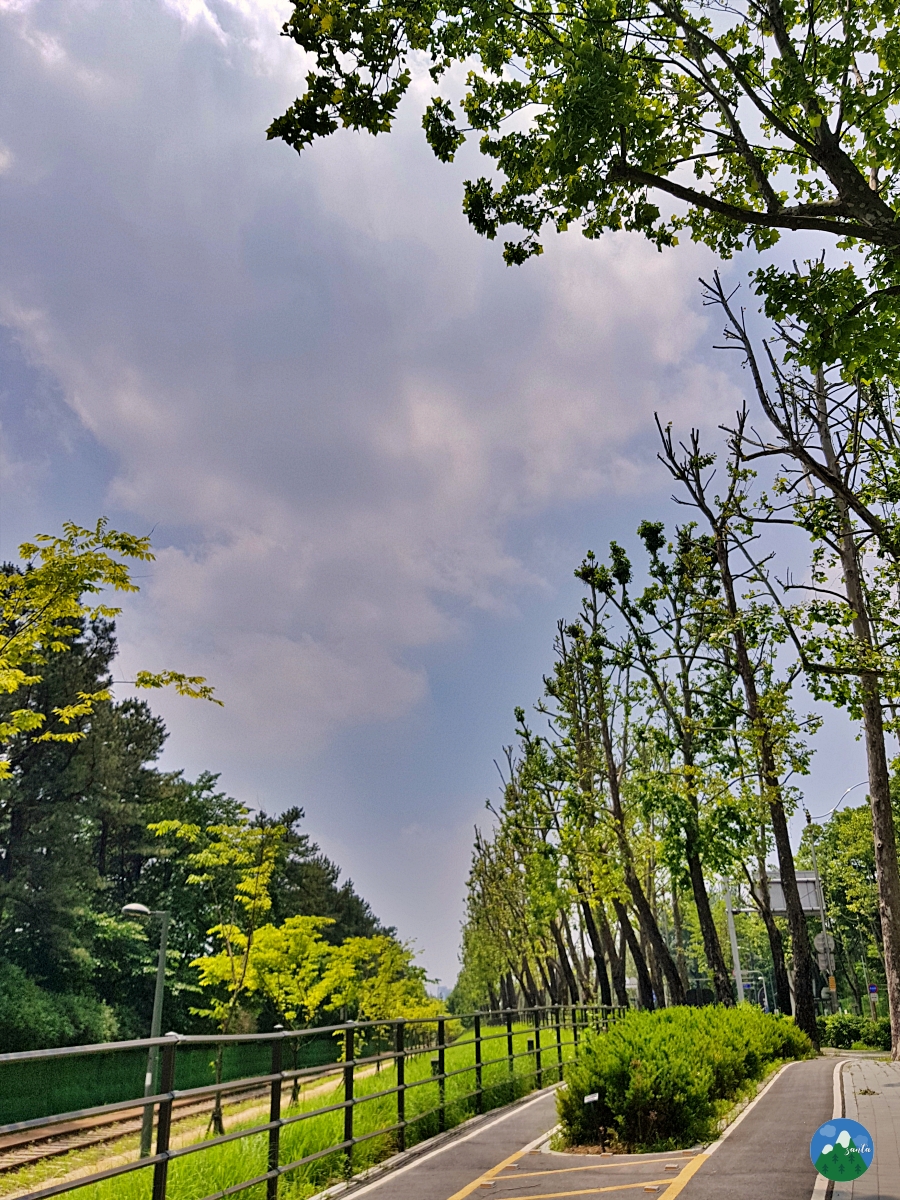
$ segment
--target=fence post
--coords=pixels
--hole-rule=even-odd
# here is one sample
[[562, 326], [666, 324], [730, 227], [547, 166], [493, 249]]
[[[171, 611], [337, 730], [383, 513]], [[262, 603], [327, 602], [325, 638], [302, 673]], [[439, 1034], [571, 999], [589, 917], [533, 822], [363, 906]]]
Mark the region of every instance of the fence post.
[[579, 1039], [577, 1016], [577, 1009], [573, 1006], [569, 1006], [568, 1012], [569, 1011], [573, 1035], [573, 1046], [577, 1048]]
[[397, 1085], [397, 1102], [398, 1142], [399, 1150], [403, 1152], [406, 1148], [405, 1100], [405, 1023], [401, 1018], [395, 1025], [395, 1050]]
[[555, 1027], [557, 1050], [557, 1054], [559, 1073], [559, 1079], [562, 1080], [563, 1055], [562, 1042], [561, 1013], [561, 1009], [558, 1004], [555, 1009]]
[[482, 1054], [481, 1039], [481, 1014], [476, 1014], [474, 1018], [474, 1041], [475, 1063], [476, 1095], [476, 1110], [479, 1115], [483, 1112]]
[[[160, 1093], [168, 1096], [160, 1102], [158, 1113], [156, 1155], [168, 1155], [173, 1101], [172, 1093], [174, 1088], [175, 1056], [177, 1041], [173, 1040], [164, 1046], [162, 1054], [162, 1065], [160, 1085]], [[154, 1169], [152, 1200], [165, 1200], [167, 1183], [168, 1156], [156, 1163]]]
[[508, 1009], [506, 1013], [507, 1042], [508, 1064], [510, 1077], [513, 1077], [515, 1073], [514, 1050], [512, 1011]]
[[[282, 1057], [283, 1039], [277, 1036], [272, 1044], [271, 1067], [271, 1074], [279, 1076], [270, 1083], [270, 1123], [278, 1122], [269, 1131], [268, 1158], [268, 1172], [277, 1172], [280, 1158], [280, 1127], [282, 1084]], [[277, 1200], [279, 1180], [277, 1173], [267, 1180], [266, 1200]], [[275, 1026], [276, 1033], [281, 1032], [282, 1026]]]
[[446, 1126], [446, 1120], [445, 1101], [446, 1097], [445, 1086], [445, 1018], [438, 1018], [438, 1063], [439, 1085], [439, 1131], [444, 1133]]
[[353, 1165], [353, 1130], [355, 1030], [352, 1022], [348, 1022], [345, 1032], [344, 1061], [344, 1118], [345, 1168], [348, 1179], [352, 1175]]
[[540, 1028], [541, 1016], [541, 1012], [538, 1008], [534, 1013], [535, 1036], [536, 1085], [539, 1090], [543, 1085], [541, 1053]]

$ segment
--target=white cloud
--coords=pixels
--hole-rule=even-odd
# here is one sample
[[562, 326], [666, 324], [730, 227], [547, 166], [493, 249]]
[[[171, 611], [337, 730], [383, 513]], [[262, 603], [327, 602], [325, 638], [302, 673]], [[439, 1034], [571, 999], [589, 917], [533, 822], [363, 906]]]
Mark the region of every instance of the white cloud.
[[522, 522], [563, 516], [571, 507], [666, 488], [646, 451], [653, 409], [677, 421], [712, 425], [735, 404], [730, 384], [700, 353], [707, 336], [693, 281], [705, 256], [691, 247], [666, 256], [630, 237], [587, 243], [575, 234], [550, 241], [544, 258], [516, 271], [502, 267], [497, 247], [478, 240], [459, 213], [463, 170], [433, 161], [411, 108], [390, 140], [341, 134], [299, 158], [264, 132], [302, 86], [303, 59], [278, 32], [288, 6], [262, 0], [165, 0], [136, 9], [124, 0], [0, 2], [0, 66], [8, 99], [0, 124], [4, 236], [0, 248], [0, 314], [114, 464], [104, 498], [132, 528], [155, 527], [159, 559], [123, 626], [123, 668], [173, 666], [209, 675], [228, 703], [224, 712], [165, 698], [158, 705], [177, 729], [172, 743], [220, 766], [303, 762], [346, 731], [408, 714], [431, 695], [426, 653], [436, 645], [463, 646], [473, 612], [508, 614], [548, 581], [540, 558], [513, 547]]

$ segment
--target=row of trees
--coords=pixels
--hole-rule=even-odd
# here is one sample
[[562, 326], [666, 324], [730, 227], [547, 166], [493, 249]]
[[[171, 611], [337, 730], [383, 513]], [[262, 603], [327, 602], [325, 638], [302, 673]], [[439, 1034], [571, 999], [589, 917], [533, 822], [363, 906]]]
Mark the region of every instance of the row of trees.
[[[114, 699], [111, 673], [116, 652], [115, 610], [98, 593], [111, 588], [129, 589], [128, 560], [151, 555], [148, 542], [111, 532], [102, 524], [92, 531], [68, 527], [64, 536], [23, 547], [23, 564], [7, 564], [0, 575], [5, 636], [0, 652], [2, 766], [0, 770], [0, 1050], [147, 1035], [156, 969], [156, 930], [121, 914], [131, 901], [171, 911], [164, 1026], [185, 1031], [235, 1031], [252, 1023], [296, 1026], [323, 1020], [431, 1010], [423, 975], [411, 955], [302, 829], [303, 809], [294, 807], [275, 819], [253, 812], [220, 790], [214, 773], [192, 780], [156, 765], [167, 735], [163, 723], [141, 699]], [[206, 681], [170, 673], [137, 677], [146, 687], [174, 683], [189, 694], [212, 697]]]
[[[801, 799], [795, 781], [806, 772], [819, 717], [798, 712], [799, 684], [861, 721], [868, 754], [871, 844], [879, 907], [877, 938], [892, 1014], [896, 1018], [900, 907], [887, 735], [897, 731], [898, 650], [897, 461], [893, 381], [885, 371], [868, 381], [842, 364], [810, 364], [803, 351], [810, 331], [785, 319], [765, 347], [764, 370], [742, 314], [716, 277], [705, 292], [725, 316], [727, 338], [743, 352], [759, 408], [738, 412], [719, 458], [704, 449], [696, 432], [681, 444], [660, 424], [661, 459], [677, 486], [676, 500], [694, 511], [668, 535], [659, 521], [639, 525], [640, 560], [613, 541], [605, 561], [589, 553], [575, 571], [585, 593], [580, 613], [556, 629], [555, 660], [538, 707], [543, 723], [536, 732], [517, 710], [517, 744], [507, 752], [507, 780], [494, 834], [476, 839], [464, 941], [464, 986], [508, 1000], [514, 985], [527, 998], [598, 995], [604, 1003], [625, 1001], [625, 960], [634, 972], [641, 1005], [684, 1002], [690, 990], [689, 958], [720, 1004], [735, 1003], [724, 930], [714, 911], [725, 880], [747, 884], [767, 936], [776, 1003], [815, 1038], [815, 998], [821, 984], [797, 884], [787, 819]], [[771, 910], [766, 863], [774, 850], [786, 901], [786, 931]], [[755, 461], [778, 459], [778, 474], [760, 481]], [[813, 289], [821, 268], [816, 265], [795, 285]], [[776, 569], [775, 545], [799, 573]], [[802, 543], [784, 545], [787, 531], [805, 534]]]
[[[299, 151], [342, 127], [387, 133], [415, 78], [433, 93], [422, 124], [433, 153], [447, 163], [473, 133], [489, 174], [464, 184], [464, 210], [475, 231], [491, 239], [506, 231], [504, 259], [518, 264], [541, 252], [544, 231], [578, 229], [591, 239], [618, 230], [639, 231], [660, 248], [675, 246], [684, 233], [726, 259], [743, 249], [768, 250], [792, 229], [846, 253], [839, 264], [817, 259], [808, 270], [754, 263], [754, 291], [780, 330], [780, 347], [765, 347], [760, 365], [740, 313], [715, 279], [709, 297], [724, 308], [729, 336], [745, 357], [764, 422], [759, 438], [739, 417], [721, 500], [709, 495], [709, 461], [694, 440], [683, 453], [666, 443], [665, 461], [698, 513], [698, 528], [677, 533], [670, 552], [644, 538], [660, 595], [633, 597], [624, 559], [583, 565], [588, 608], [557, 648], [558, 666], [589, 679], [583, 713], [611, 699], [608, 745], [597, 714], [588, 745], [609, 777], [639, 749], [623, 712], [650, 718], [652, 755], [672, 756], [674, 816], [663, 840], [680, 844], [717, 990], [724, 996], [722, 966], [698, 868], [720, 848], [705, 832], [718, 820], [705, 772], [715, 766], [741, 814], [755, 791], [777, 852], [786, 894], [801, 1025], [811, 1025], [810, 961], [784, 820], [791, 798], [786, 781], [804, 726], [792, 713], [790, 686], [799, 673], [812, 691], [862, 721], [867, 754], [879, 911], [895, 1057], [900, 1053], [900, 887], [885, 738], [895, 723], [898, 452], [893, 406], [900, 299], [900, 171], [896, 82], [900, 43], [895, 8], [879, 0], [801, 6], [785, 0], [740, 0], [712, 11], [703, 0], [575, 0], [563, 4], [490, 0], [370, 0], [295, 0], [283, 31], [308, 56], [307, 90], [267, 130]], [[799, 606], [790, 580], [773, 581], [754, 542], [761, 521], [802, 528], [812, 537], [809, 604]], [[712, 560], [709, 641], [701, 639], [702, 609], [689, 607], [688, 641], [654, 625], [661, 605], [682, 622], [669, 572], [707, 553]], [[605, 795], [621, 879], [667, 979], [672, 973], [620, 842], [628, 842], [633, 773], [627, 765], [620, 801]], [[773, 455], [781, 465], [756, 509], [745, 496], [748, 464]], [[739, 785], [713, 743], [728, 739], [744, 765]], [[690, 564], [685, 603], [694, 607], [706, 585], [704, 571]], [[724, 686], [717, 671], [726, 656], [738, 686]], [[546, 751], [552, 763], [569, 734], [562, 728]], [[769, 601], [761, 604], [741, 592], [745, 579]], [[795, 655], [792, 665], [771, 648], [781, 640]], [[571, 704], [551, 692], [546, 700], [568, 714]], [[726, 727], [716, 727], [715, 706], [721, 705]]]

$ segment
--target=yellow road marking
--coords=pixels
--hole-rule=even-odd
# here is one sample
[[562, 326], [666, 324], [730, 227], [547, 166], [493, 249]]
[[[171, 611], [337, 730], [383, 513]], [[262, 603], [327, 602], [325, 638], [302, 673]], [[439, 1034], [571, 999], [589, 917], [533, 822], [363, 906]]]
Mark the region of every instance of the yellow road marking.
[[521, 1178], [579, 1171], [597, 1170], [626, 1167], [633, 1167], [637, 1165], [645, 1165], [649, 1167], [656, 1167], [664, 1165], [664, 1169], [668, 1169], [668, 1164], [663, 1164], [658, 1159], [642, 1164], [636, 1164], [632, 1162], [625, 1161], [607, 1164], [595, 1164], [584, 1166], [563, 1167], [540, 1171], [518, 1171], [502, 1178]]
[[484, 1183], [492, 1181], [496, 1178], [497, 1174], [510, 1164], [515, 1162], [526, 1153], [521, 1149], [452, 1195], [448, 1200], [463, 1200], [474, 1192]]
[[[659, 1200], [673, 1200], [709, 1156], [705, 1154], [699, 1154], [688, 1161], [684, 1169], [673, 1179], [647, 1180], [631, 1183], [534, 1195], [530, 1195], [528, 1200], [556, 1200], [560, 1197], [592, 1195], [622, 1190], [668, 1185]], [[452, 1195], [448, 1200], [464, 1200], [485, 1184], [495, 1182], [503, 1170], [523, 1157], [528, 1152], [519, 1150]], [[633, 1165], [626, 1163], [617, 1164], [613, 1163], [584, 1167], [567, 1168], [538, 1172], [518, 1172], [503, 1176], [503, 1180], [511, 1181], [529, 1176], [563, 1173], [568, 1170], [604, 1169], [612, 1166]], [[661, 1161], [657, 1159], [646, 1165], [658, 1165]]]
[[699, 1169], [708, 1158], [708, 1154], [699, 1154], [690, 1160], [685, 1168], [676, 1178], [672, 1180], [669, 1186], [659, 1200], [673, 1200], [679, 1194], [690, 1179]]
[[613, 1185], [596, 1188], [591, 1188], [533, 1195], [529, 1194], [528, 1200], [557, 1200], [561, 1197], [596, 1195], [616, 1191], [665, 1185], [669, 1180], [646, 1180], [634, 1183]]

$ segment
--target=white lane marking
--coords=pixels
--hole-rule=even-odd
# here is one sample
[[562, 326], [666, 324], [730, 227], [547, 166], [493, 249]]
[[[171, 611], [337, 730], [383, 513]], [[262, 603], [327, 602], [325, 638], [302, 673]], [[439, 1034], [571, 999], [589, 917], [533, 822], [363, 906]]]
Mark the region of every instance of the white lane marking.
[[[840, 1119], [844, 1114], [843, 1096], [841, 1082], [841, 1072], [846, 1060], [839, 1060], [834, 1068], [833, 1077], [833, 1108], [832, 1119]], [[816, 1182], [812, 1193], [811, 1200], [825, 1200], [826, 1193], [830, 1182], [825, 1176], [817, 1173]]]
[[[480, 1126], [467, 1135], [450, 1140], [442, 1146], [415, 1159], [406, 1165], [395, 1170], [385, 1172], [385, 1176], [347, 1194], [352, 1200], [388, 1183], [397, 1176], [444, 1152], [449, 1148], [457, 1146], [490, 1130], [510, 1117], [547, 1098], [547, 1092], [511, 1110], [490, 1123]], [[523, 1154], [538, 1146], [548, 1138], [548, 1132], [544, 1132], [523, 1148]]]
[[795, 1064], [793, 1061], [782, 1066], [765, 1086], [738, 1116], [732, 1124], [727, 1127], [718, 1140], [708, 1147], [705, 1152], [707, 1157], [713, 1154], [740, 1124], [753, 1108], [766, 1094], [785, 1071]]

